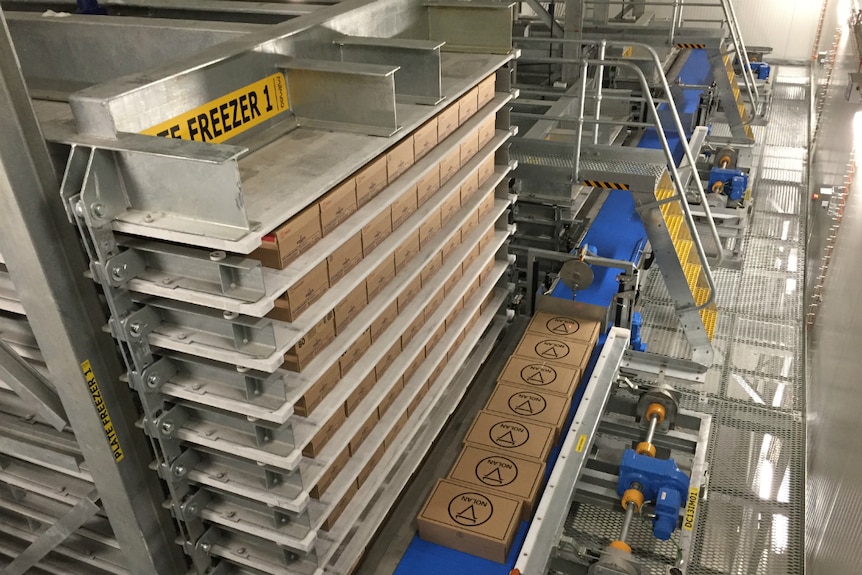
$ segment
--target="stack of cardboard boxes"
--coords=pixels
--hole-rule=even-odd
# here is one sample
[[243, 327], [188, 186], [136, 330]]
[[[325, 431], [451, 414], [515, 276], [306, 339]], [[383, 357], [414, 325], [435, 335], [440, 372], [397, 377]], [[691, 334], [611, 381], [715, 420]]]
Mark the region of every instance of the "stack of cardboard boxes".
[[569, 414], [571, 403], [591, 356], [599, 334], [599, 322], [540, 312], [531, 321], [517, 349], [506, 365], [485, 408], [478, 413], [465, 439], [463, 450], [447, 478], [439, 480], [418, 518], [419, 536], [426, 540], [498, 562], [505, 562], [520, 521], [529, 521], [536, 505], [545, 475], [545, 463], [554, 445], [559, 441]]
[[[326, 418], [302, 452], [305, 457], [316, 459], [341, 428], [348, 427], [354, 436], [344, 450], [329, 462], [326, 471], [308, 493], [319, 500], [351, 459], [362, 449], [375, 451], [357, 478], [355, 487], [330, 512], [321, 529], [329, 530], [397, 435], [447, 363], [443, 360], [404, 413], [390, 414], [389, 409], [429, 353], [442, 339], [464, 304], [481, 286], [484, 273], [469, 272], [477, 278], [401, 378], [366, 420], [350, 420], [363, 400], [440, 306], [453, 287], [482, 255], [488, 256], [495, 236], [492, 224], [471, 250], [447, 279], [437, 275], [482, 221], [486, 224], [496, 201], [493, 187], [479, 200], [475, 194], [495, 174], [494, 153], [479, 162], [473, 158], [495, 137], [496, 115], [489, 116], [423, 174], [418, 183], [395, 195], [390, 186], [494, 99], [495, 75], [491, 75], [387, 152], [372, 161], [264, 239], [264, 245], [252, 254], [266, 266], [291, 272], [308, 269], [301, 258], [327, 237], [345, 235], [341, 244], [310, 270], [303, 273], [277, 302], [269, 317], [278, 321], [295, 322], [317, 302], [333, 303], [331, 309], [285, 356], [284, 368], [301, 374], [336, 341], [350, 341], [349, 346], [294, 404], [294, 413], [307, 418], [345, 379], [360, 379], [350, 372], [424, 289], [434, 285], [436, 289], [421, 311], [373, 368], [357, 382], [341, 408]], [[373, 306], [386, 289], [398, 289], [397, 300], [385, 306], [371, 325], [356, 337], [346, 330], [356, 316], [368, 306]], [[462, 226], [440, 248], [434, 240], [458, 212], [471, 203], [477, 206]], [[381, 445], [366, 445], [366, 440], [383, 416], [398, 418], [399, 422]], [[416, 257], [433, 251], [433, 255], [417, 276], [407, 281], [403, 272]], [[438, 191], [469, 164], [474, 167], [464, 182], [442, 198]], [[339, 283], [359, 274], [366, 278], [347, 293], [332, 291]], [[387, 238], [405, 228], [410, 230], [393, 250]], [[368, 221], [359, 229], [348, 234], [343, 232], [357, 221]], [[451, 334], [456, 343], [464, 339], [464, 332]], [[373, 255], [375, 264], [364, 263]], [[380, 200], [391, 195], [384, 205]]]

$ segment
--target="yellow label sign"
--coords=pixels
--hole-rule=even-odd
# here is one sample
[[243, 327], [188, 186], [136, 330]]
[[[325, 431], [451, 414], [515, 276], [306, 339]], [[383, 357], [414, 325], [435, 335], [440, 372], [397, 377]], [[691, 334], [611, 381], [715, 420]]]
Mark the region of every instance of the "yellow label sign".
[[579, 438], [577, 443], [576, 446], [576, 451], [580, 453], [581, 452], [583, 452], [587, 442], [587, 436], [583, 433]]
[[115, 431], [109, 414], [108, 409], [103, 400], [99, 386], [90, 364], [89, 360], [85, 360], [81, 365], [90, 393], [95, 405], [110, 445], [116, 463], [118, 463], [123, 460], [124, 454]]
[[624, 48], [622, 54], [623, 58], [627, 58], [631, 57], [633, 52], [633, 48], [630, 46]]
[[213, 143], [224, 142], [253, 127], [276, 116], [289, 108], [285, 77], [282, 73], [276, 73], [264, 79], [234, 91], [224, 96], [143, 131], [141, 134], [171, 138]]
[[699, 497], [699, 488], [695, 487], [690, 487], [683, 524], [683, 529], [687, 531], [692, 531], [693, 529]]

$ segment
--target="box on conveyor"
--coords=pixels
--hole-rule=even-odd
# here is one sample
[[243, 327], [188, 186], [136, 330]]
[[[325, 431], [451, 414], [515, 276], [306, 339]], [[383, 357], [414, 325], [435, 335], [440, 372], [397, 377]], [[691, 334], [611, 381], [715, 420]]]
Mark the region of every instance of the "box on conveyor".
[[562, 339], [594, 344], [598, 338], [600, 322], [575, 317], [570, 315], [544, 312], [539, 312], [533, 317], [526, 330], [529, 333], [539, 334]]
[[484, 410], [528, 421], [533, 421], [552, 426], [555, 430], [555, 438], [558, 438], [567, 418], [571, 401], [570, 397], [533, 388], [499, 382], [487, 403]]
[[565, 395], [571, 397], [577, 388], [580, 378], [581, 370], [577, 367], [571, 367], [534, 358], [528, 358], [513, 356], [509, 360], [497, 381], [505, 382]]
[[522, 520], [529, 521], [543, 483], [545, 464], [490, 450], [469, 446], [465, 446], [449, 475], [449, 479], [476, 486], [481, 490], [520, 500], [522, 504]]
[[522, 504], [520, 500], [502, 496], [487, 490], [441, 478], [435, 487], [417, 519], [419, 536], [424, 540], [503, 564], [506, 560], [520, 521]]
[[551, 426], [481, 410], [477, 415], [464, 440], [465, 444], [490, 449], [541, 462], [546, 460], [555, 440], [555, 429]]
[[555, 336], [549, 336], [527, 332], [516, 349], [514, 355], [535, 361], [552, 363], [558, 365], [576, 368], [583, 372], [589, 361], [594, 344], [566, 339]]

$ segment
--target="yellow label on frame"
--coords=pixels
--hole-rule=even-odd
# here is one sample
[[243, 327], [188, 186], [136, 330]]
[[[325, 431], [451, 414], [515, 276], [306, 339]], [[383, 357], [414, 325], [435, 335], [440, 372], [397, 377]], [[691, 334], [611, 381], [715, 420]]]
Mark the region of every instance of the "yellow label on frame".
[[99, 386], [89, 360], [85, 360], [81, 365], [82, 370], [92, 398], [95, 405], [110, 445], [116, 464], [124, 459], [124, 454], [119, 442], [119, 440], [111, 420], [108, 409], [103, 400]]
[[689, 491], [688, 499], [686, 503], [686, 507], [685, 516], [683, 522], [683, 529], [687, 531], [692, 531], [694, 524], [699, 497], [699, 488], [695, 487], [691, 487]]
[[583, 452], [587, 442], [587, 436], [583, 433], [578, 439], [578, 441], [576, 445], [576, 451], [580, 453], [581, 452]]
[[285, 77], [283, 73], [277, 73], [239, 89], [141, 132], [146, 135], [213, 143], [222, 143], [276, 116], [289, 108]]

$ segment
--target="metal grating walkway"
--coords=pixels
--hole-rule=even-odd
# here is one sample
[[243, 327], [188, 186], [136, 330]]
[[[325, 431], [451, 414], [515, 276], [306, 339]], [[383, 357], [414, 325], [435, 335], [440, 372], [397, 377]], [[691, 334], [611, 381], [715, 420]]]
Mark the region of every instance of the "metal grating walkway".
[[[754, 194], [754, 215], [745, 239], [742, 270], [716, 269], [719, 320], [713, 344], [717, 354], [704, 385], [676, 386], [683, 394], [682, 407], [713, 415], [708, 459], [710, 474], [707, 495], [698, 508], [697, 531], [688, 575], [726, 574], [791, 575], [804, 573], [805, 443], [802, 291], [804, 283], [805, 249], [801, 205], [807, 194], [804, 186], [807, 157], [807, 113], [807, 91], [801, 84], [808, 74], [784, 65], [778, 70], [769, 127], [757, 129], [758, 142], [765, 142], [761, 157], [763, 167]], [[690, 351], [660, 274], [652, 273], [643, 291], [640, 305], [644, 318], [644, 336], [650, 351], [676, 357], [690, 357]], [[572, 507], [565, 533], [577, 541], [606, 544], [605, 534], [618, 532], [622, 514], [583, 505]], [[657, 575], [666, 573], [667, 560], [676, 557], [674, 543], [653, 540], [646, 525], [634, 525], [631, 537], [632, 548], [645, 565], [644, 574]]]

